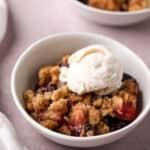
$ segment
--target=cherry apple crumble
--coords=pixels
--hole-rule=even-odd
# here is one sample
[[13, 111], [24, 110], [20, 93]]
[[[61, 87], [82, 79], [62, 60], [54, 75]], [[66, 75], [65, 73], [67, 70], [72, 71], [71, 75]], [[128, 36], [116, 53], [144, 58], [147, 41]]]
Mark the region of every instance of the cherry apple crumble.
[[144, 9], [149, 7], [149, 0], [78, 0], [80, 1], [92, 7], [93, 7], [106, 10], [113, 11], [135, 11]]
[[122, 128], [127, 125], [135, 119], [137, 114], [137, 110], [136, 108], [137, 102], [137, 98], [139, 93], [139, 89], [138, 84], [136, 80], [130, 76], [126, 74], [123, 75], [122, 84], [120, 88], [107, 95], [99, 96], [94, 92], [91, 92], [84, 94], [79, 95], [69, 89], [66, 83], [62, 83], [59, 79], [60, 71], [61, 67], [69, 67], [68, 61], [69, 55], [65, 55], [62, 59], [57, 65], [51, 66], [50, 65], [40, 68], [38, 74], [38, 83], [35, 84], [35, 89], [30, 89], [24, 92], [23, 97], [25, 103], [25, 107], [30, 116], [36, 121], [43, 126], [49, 129], [66, 135], [75, 136], [79, 136], [81, 137], [98, 135], [108, 133]]

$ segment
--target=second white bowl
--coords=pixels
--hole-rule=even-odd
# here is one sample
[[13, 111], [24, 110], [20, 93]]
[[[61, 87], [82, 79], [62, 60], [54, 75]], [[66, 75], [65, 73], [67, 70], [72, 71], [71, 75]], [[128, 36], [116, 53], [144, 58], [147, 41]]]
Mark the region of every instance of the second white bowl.
[[91, 7], [88, 6], [82, 3], [77, 0], [69, 0], [69, 1], [74, 9], [74, 11], [78, 12], [80, 14], [90, 21], [94, 21], [94, 22], [106, 25], [117, 26], [125, 26], [130, 25], [141, 22], [145, 20], [146, 20], [150, 19], [150, 8], [145, 9], [137, 11], [131, 12], [117, 12], [104, 10]]

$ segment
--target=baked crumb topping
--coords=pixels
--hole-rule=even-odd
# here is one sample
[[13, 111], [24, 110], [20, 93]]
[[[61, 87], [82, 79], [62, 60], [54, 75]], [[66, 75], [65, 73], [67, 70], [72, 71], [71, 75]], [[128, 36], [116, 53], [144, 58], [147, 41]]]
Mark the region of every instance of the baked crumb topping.
[[93, 92], [82, 95], [79, 95], [69, 90], [65, 83], [60, 83], [59, 78], [60, 68], [63, 66], [68, 66], [68, 61], [69, 55], [65, 55], [62, 59], [58, 65], [52, 66], [45, 66], [39, 69], [38, 76], [38, 85], [34, 90], [32, 89], [26, 90], [23, 95], [25, 107], [30, 116], [40, 124], [45, 127], [60, 133], [72, 136], [91, 136], [103, 134], [119, 129], [127, 125], [136, 118], [136, 109], [137, 97], [139, 93], [139, 89], [138, 84], [135, 79], [131, 77], [123, 79], [121, 88], [111, 93], [111, 94], [99, 97], [96, 93]]

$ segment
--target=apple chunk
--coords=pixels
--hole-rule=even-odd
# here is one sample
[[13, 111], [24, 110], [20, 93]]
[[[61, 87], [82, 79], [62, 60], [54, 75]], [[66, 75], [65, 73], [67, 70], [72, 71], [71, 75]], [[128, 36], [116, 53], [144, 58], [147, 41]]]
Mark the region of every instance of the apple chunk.
[[129, 99], [123, 99], [122, 97], [118, 96], [114, 96], [112, 100], [113, 102], [114, 111], [114, 115], [120, 119], [130, 121], [134, 120], [136, 116], [136, 96], [131, 95], [127, 98]]

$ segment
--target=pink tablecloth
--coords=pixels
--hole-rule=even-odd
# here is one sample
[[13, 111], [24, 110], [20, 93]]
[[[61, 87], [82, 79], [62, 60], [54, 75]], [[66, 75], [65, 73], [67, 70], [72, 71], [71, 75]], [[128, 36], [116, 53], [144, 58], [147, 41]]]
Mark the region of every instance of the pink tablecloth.
[[[119, 41], [125, 44], [144, 60], [146, 64], [150, 67], [150, 58], [149, 60], [150, 52], [150, 21], [129, 27], [124, 27], [120, 28], [114, 27], [107, 27], [93, 24], [86, 21], [75, 13], [70, 7], [68, 3], [69, 0], [28, 0], [24, 1], [20, 0], [8, 0], [9, 12], [9, 23], [8, 32], [0, 50], [0, 91], [0, 110], [4, 112], [9, 118], [12, 122], [17, 131], [20, 139], [28, 146], [30, 150], [68, 150], [74, 148], [69, 148], [56, 144], [45, 138], [36, 132], [22, 117], [15, 105], [12, 99], [10, 89], [10, 75], [14, 64], [16, 60], [26, 47], [34, 41], [39, 39], [50, 34], [62, 32], [79, 31], [93, 32], [106, 35]], [[100, 148], [92, 148], [95, 150], [101, 149], [102, 150], [143, 150], [150, 150], [150, 136], [149, 132], [150, 122], [150, 115], [136, 128], [137, 129], [126, 137], [114, 143], [104, 146]]]

